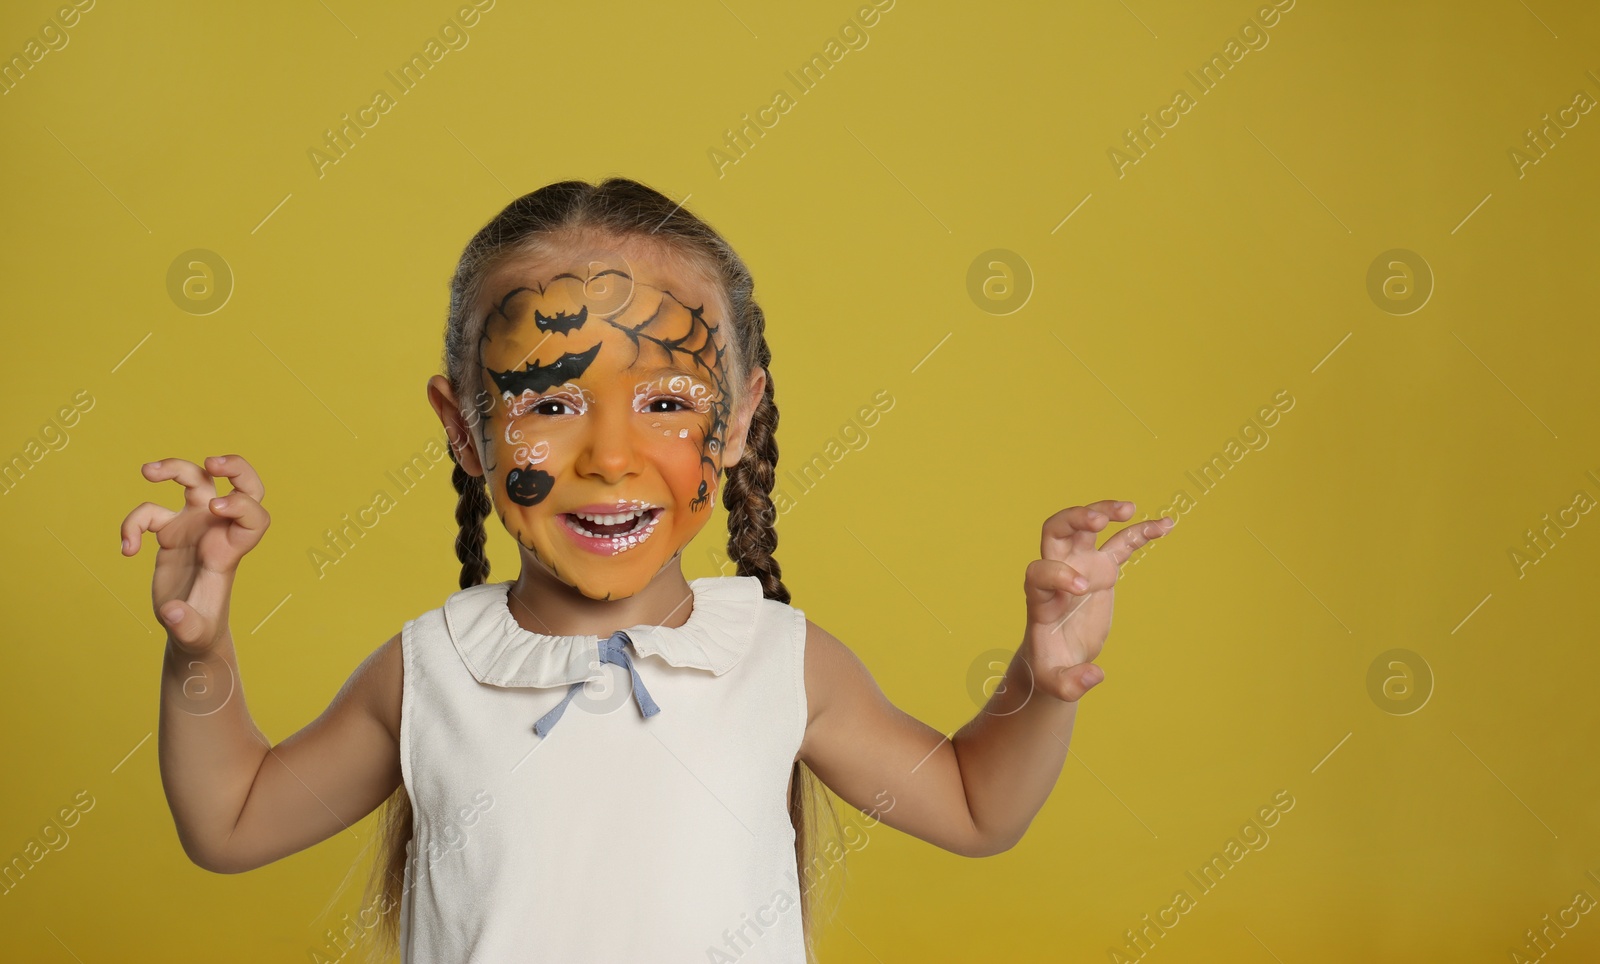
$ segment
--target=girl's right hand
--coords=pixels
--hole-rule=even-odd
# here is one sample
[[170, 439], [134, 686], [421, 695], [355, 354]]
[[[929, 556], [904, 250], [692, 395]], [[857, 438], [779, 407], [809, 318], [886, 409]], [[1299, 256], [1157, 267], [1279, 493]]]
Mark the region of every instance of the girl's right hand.
[[[178, 480], [184, 487], [184, 507], [178, 512], [152, 502], [141, 503], [121, 524], [122, 552], [127, 557], [138, 553], [145, 530], [156, 535], [158, 544], [152, 588], [153, 605], [158, 621], [167, 628], [170, 639], [186, 653], [197, 654], [210, 650], [228, 633], [228, 604], [235, 572], [242, 556], [259, 543], [271, 519], [261, 504], [265, 490], [255, 470], [239, 455], [208, 457], [205, 468], [186, 460], [173, 458], [145, 464], [141, 470], [148, 481]], [[234, 488], [227, 496], [217, 497], [213, 476], [229, 477]]]

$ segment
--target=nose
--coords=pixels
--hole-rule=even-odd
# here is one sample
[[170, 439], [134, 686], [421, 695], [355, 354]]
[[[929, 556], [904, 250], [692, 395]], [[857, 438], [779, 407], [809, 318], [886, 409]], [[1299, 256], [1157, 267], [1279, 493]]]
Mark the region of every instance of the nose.
[[577, 474], [613, 484], [639, 471], [639, 455], [637, 441], [627, 408], [619, 406], [596, 406], [589, 416], [587, 430], [575, 466]]

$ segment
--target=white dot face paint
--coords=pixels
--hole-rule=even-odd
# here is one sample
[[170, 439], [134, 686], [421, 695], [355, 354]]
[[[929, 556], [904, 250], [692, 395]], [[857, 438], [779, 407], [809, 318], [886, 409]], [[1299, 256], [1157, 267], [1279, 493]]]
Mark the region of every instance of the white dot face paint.
[[[715, 397], [710, 387], [697, 379], [686, 375], [673, 375], [650, 382], [639, 382], [634, 387], [634, 405], [636, 409], [642, 409], [665, 399], [678, 405], [678, 412], [690, 412], [705, 414], [711, 410]], [[651, 421], [651, 428], [661, 428], [661, 436], [670, 438], [673, 434], [672, 428], [663, 428], [660, 421]], [[679, 428], [676, 434], [677, 439], [689, 439], [688, 429]]]
[[[536, 563], [593, 599], [615, 599], [634, 594], [677, 558], [709, 517], [720, 478], [721, 439], [730, 415], [723, 322], [705, 309], [719, 300], [713, 287], [677, 275], [651, 257], [625, 261], [609, 249], [586, 261], [587, 251], [509, 262], [486, 279], [478, 309], [485, 317], [480, 353], [484, 388], [498, 402], [483, 421], [479, 439], [495, 511], [524, 552], [525, 563]], [[622, 279], [632, 297], [614, 306], [599, 286]]]
[[625, 514], [643, 513], [636, 527], [632, 532], [609, 536], [600, 535], [590, 530], [581, 516], [564, 513], [561, 522], [576, 535], [581, 545], [590, 552], [605, 556], [615, 556], [635, 548], [644, 543], [656, 529], [661, 517], [661, 510], [644, 501], [632, 500], [618, 503], [616, 508]]

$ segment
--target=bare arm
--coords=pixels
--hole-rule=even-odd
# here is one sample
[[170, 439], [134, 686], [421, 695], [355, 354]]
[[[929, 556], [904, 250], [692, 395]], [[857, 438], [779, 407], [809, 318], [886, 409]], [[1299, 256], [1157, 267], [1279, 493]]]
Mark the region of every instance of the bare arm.
[[983, 710], [954, 735], [951, 747], [959, 762], [966, 794], [974, 819], [999, 853], [1017, 844], [1055, 787], [1068, 752], [1077, 704], [1040, 690], [1034, 683], [1031, 666], [1020, 649], [1013, 657], [1002, 680]]
[[943, 734], [891, 704], [859, 658], [836, 638], [808, 620], [805, 655], [808, 721], [799, 756], [831, 790], [860, 811], [872, 812], [887, 825], [955, 853], [976, 857], [999, 852], [972, 819], [956, 754]]
[[1172, 523], [1148, 522], [1126, 527], [1096, 550], [1094, 535], [1114, 517], [1132, 516], [1133, 504], [1107, 501], [1061, 510], [1044, 523], [1040, 559], [1030, 564], [1023, 583], [1028, 602], [1028, 628], [999, 685], [982, 711], [949, 738], [890, 704], [860, 660], [834, 637], [807, 621], [805, 665], [809, 718], [799, 757], [840, 797], [863, 811], [886, 790], [893, 806], [878, 809], [883, 823], [964, 856], [990, 856], [1015, 847], [1055, 786], [1068, 751], [1078, 700], [1105, 675], [1093, 662], [1111, 625], [1111, 590], [1122, 562], [1137, 548], [1169, 531]]
[[198, 866], [220, 873], [237, 873], [260, 867], [326, 839], [368, 815], [391, 794], [401, 779], [398, 746], [402, 670], [398, 634], [380, 646], [354, 671], [325, 711], [315, 720], [274, 747], [255, 725], [246, 706], [232, 640], [226, 639], [201, 657], [185, 656], [169, 643], [163, 674], [159, 745], [161, 773], [167, 799], [185, 852]]
[[[176, 480], [184, 486], [184, 506], [176, 511], [148, 501], [137, 507], [122, 522], [123, 554], [137, 555], [146, 530], [159, 542], [152, 585], [152, 605], [168, 636], [162, 671], [159, 752], [163, 785], [182, 846], [193, 862], [212, 871], [232, 873], [252, 869], [310, 846], [369, 814], [401, 781], [398, 749], [402, 672], [398, 635], [390, 639], [357, 668], [323, 715], [274, 748], [256, 726], [247, 709], [228, 617], [231, 591], [240, 559], [259, 542], [270, 523], [261, 479], [243, 458], [233, 455], [206, 459], [205, 467], [177, 458], [146, 464], [141, 471], [150, 482]], [[226, 496], [217, 497], [213, 476], [230, 477], [234, 487]]]
[[840, 641], [808, 620], [805, 665], [810, 716], [800, 758], [841, 798], [862, 811], [876, 810], [878, 818], [891, 827], [965, 857], [992, 856], [1013, 846], [1054, 787], [1065, 757], [1076, 704], [1029, 692], [1026, 666], [1017, 680], [1017, 660], [985, 708], [951, 738], [892, 705], [859, 658]]

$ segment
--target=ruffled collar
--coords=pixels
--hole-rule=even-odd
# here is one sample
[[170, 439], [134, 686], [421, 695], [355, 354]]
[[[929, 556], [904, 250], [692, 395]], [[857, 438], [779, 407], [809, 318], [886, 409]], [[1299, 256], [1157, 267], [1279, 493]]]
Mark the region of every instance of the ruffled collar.
[[[512, 581], [481, 584], [452, 594], [443, 606], [447, 630], [465, 665], [479, 682], [500, 686], [555, 687], [602, 677], [598, 635], [547, 635], [529, 631], [516, 622], [506, 603]], [[765, 597], [755, 576], [713, 576], [689, 580], [694, 606], [684, 626], [674, 627], [646, 624], [624, 627], [638, 655], [657, 655], [673, 666], [701, 668], [720, 676], [734, 666], [751, 647], [760, 602]]]

